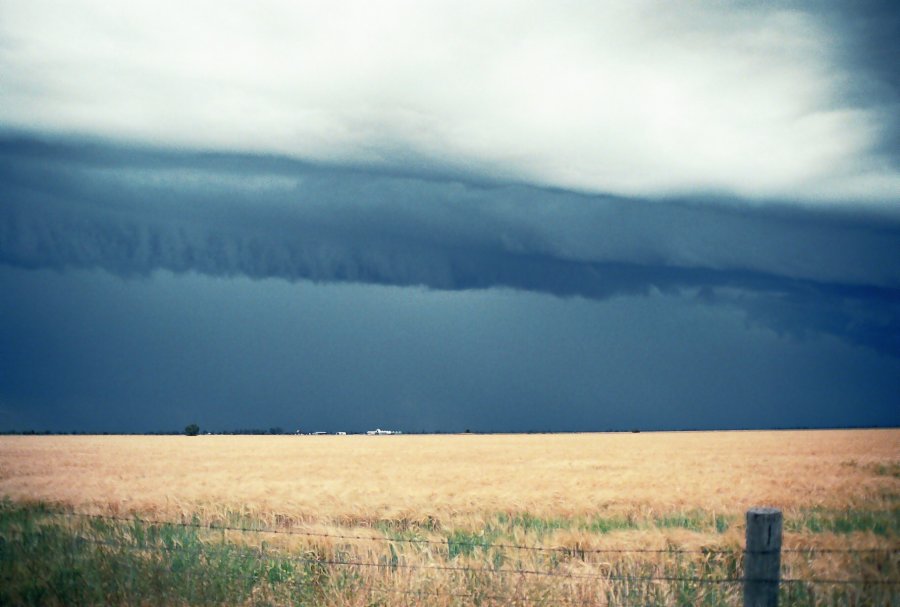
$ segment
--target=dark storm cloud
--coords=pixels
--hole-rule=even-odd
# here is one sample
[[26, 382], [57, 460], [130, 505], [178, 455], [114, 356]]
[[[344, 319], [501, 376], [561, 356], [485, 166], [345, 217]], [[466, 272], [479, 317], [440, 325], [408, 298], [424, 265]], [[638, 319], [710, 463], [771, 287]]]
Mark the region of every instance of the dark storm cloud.
[[405, 176], [310, 165], [279, 158], [165, 152], [79, 143], [50, 143], [10, 136], [0, 143], [0, 262], [26, 268], [101, 268], [123, 277], [146, 276], [155, 270], [327, 282], [355, 282], [455, 290], [501, 287], [597, 299], [654, 292], [697, 292], [704, 301], [741, 307], [750, 319], [796, 337], [819, 331], [896, 356], [900, 352], [900, 222], [894, 216], [772, 206], [749, 208], [725, 201], [694, 203], [687, 201], [650, 202], [585, 196], [526, 187], [463, 183], [434, 175]]
[[281, 426], [309, 430], [364, 430], [380, 426], [407, 430], [494, 431], [781, 427], [898, 424], [896, 394], [900, 387], [900, 361], [820, 334], [787, 340], [758, 324], [747, 324], [738, 308], [698, 304], [692, 297], [656, 293], [598, 301], [508, 290], [444, 291], [345, 283], [321, 284], [157, 272], [150, 280], [123, 280], [102, 270], [26, 270], [0, 264], [0, 427], [140, 431], [181, 428], [194, 421], [209, 429]]

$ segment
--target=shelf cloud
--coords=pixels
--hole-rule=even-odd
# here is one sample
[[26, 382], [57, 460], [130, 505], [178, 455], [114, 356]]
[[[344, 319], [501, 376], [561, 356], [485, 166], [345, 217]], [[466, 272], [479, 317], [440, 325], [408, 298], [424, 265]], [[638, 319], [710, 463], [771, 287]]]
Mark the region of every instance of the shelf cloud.
[[[751, 311], [750, 317], [773, 322], [790, 334], [820, 328], [900, 356], [900, 265], [900, 221], [879, 215], [848, 215], [835, 210], [796, 210], [787, 205], [748, 209], [726, 203], [660, 202], [584, 195], [524, 186], [489, 186], [308, 165], [282, 158], [178, 153], [12, 139], [0, 144], [1, 195], [7, 202], [0, 211], [0, 262], [27, 268], [101, 268], [126, 278], [150, 275], [156, 270], [226, 276], [413, 286], [442, 290], [505, 288], [595, 299], [662, 292], [697, 292], [706, 301], [741, 305]], [[816, 312], [824, 309], [828, 322], [822, 323]]]

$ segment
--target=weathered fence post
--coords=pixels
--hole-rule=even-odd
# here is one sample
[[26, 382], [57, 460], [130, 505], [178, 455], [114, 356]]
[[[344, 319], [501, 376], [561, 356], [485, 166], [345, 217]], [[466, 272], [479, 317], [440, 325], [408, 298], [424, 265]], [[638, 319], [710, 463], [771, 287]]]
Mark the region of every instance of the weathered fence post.
[[744, 607], [777, 607], [779, 590], [782, 534], [782, 512], [774, 508], [752, 508], [746, 512], [746, 542], [744, 564]]

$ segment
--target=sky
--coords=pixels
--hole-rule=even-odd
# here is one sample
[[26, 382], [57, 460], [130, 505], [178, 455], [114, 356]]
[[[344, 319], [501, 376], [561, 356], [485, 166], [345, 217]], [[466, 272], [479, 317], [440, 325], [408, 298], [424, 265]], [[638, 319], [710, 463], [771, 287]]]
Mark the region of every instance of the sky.
[[0, 430], [132, 432], [177, 430], [195, 422], [205, 431], [274, 427], [331, 432], [389, 428], [412, 432], [514, 432], [872, 426], [900, 426], [900, 10], [890, 2], [347, 2], [128, 2], [0, 1]]

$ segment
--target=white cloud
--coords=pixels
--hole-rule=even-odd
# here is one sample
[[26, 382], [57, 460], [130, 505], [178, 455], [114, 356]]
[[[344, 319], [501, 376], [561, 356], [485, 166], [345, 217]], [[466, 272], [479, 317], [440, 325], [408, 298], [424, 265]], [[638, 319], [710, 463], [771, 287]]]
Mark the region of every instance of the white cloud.
[[878, 108], [846, 108], [836, 101], [853, 78], [829, 50], [830, 32], [811, 15], [765, 8], [733, 10], [658, 2], [582, 3], [321, 2], [191, 3], [26, 0], [0, 4], [0, 122], [7, 127], [99, 136], [171, 146], [282, 153], [303, 159], [393, 165], [414, 159], [418, 162], [540, 184], [630, 195], [664, 195], [700, 192], [736, 194], [752, 198], [791, 197], [813, 202], [852, 199], [897, 203], [900, 179], [892, 167], [879, 163], [875, 152], [884, 116]]

